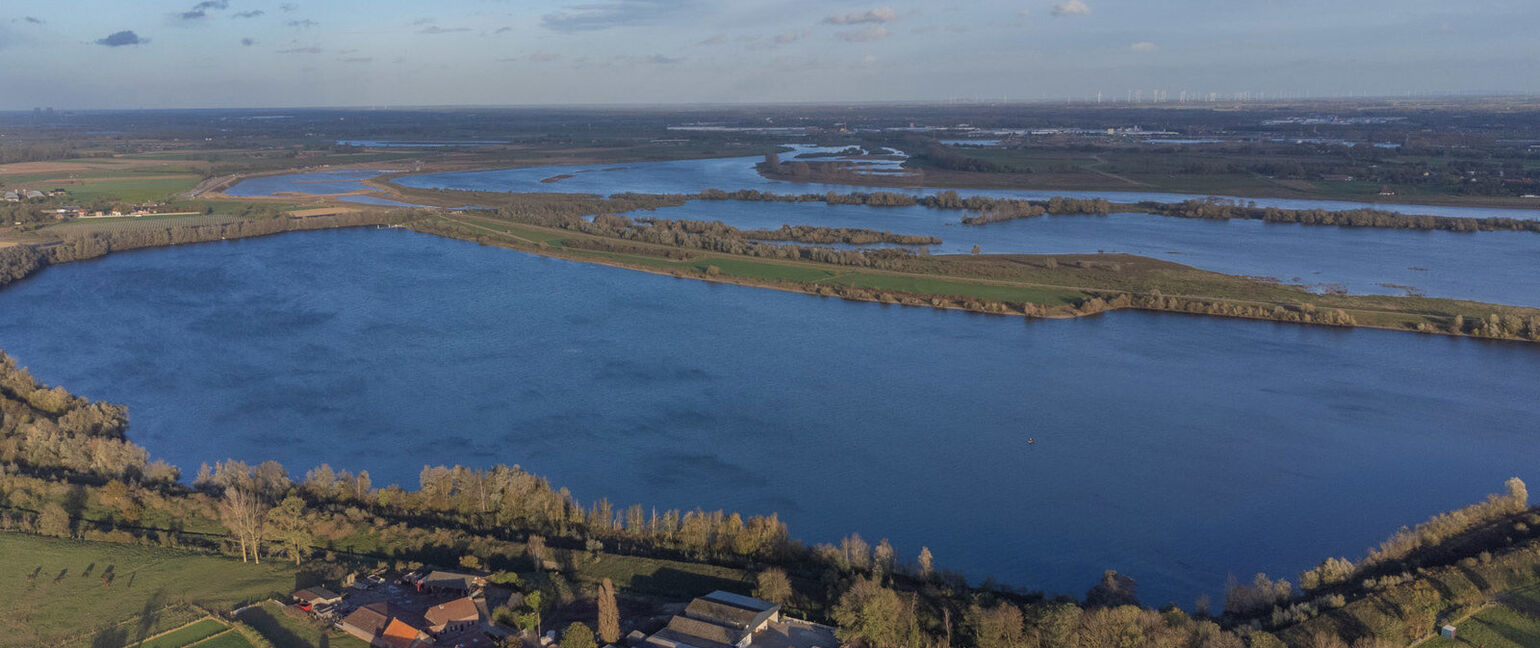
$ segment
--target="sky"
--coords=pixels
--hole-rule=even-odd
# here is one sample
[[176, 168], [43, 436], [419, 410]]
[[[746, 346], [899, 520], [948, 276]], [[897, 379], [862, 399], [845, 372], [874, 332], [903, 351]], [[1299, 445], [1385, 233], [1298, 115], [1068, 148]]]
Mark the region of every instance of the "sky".
[[1390, 96], [1438, 94], [1540, 94], [1540, 2], [1533, 0], [899, 0], [872, 3], [844, 0], [288, 0], [6, 0], [0, 4], [0, 109], [74, 109], [240, 107], [632, 104], [929, 101], [1115, 100], [1196, 97]]

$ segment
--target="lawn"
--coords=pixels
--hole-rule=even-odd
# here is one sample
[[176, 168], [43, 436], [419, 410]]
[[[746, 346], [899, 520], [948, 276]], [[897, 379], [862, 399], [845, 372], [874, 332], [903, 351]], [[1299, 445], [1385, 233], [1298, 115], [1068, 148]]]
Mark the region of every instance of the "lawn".
[[965, 297], [1012, 302], [1051, 305], [1072, 304], [1086, 296], [1083, 292], [1075, 290], [996, 285], [920, 277], [864, 273], [857, 272], [839, 276], [829, 282], [858, 287], [915, 293]]
[[1456, 639], [1435, 638], [1423, 644], [1423, 648], [1454, 648], [1464, 646], [1475, 646], [1485, 648], [1532, 648], [1540, 645], [1540, 618], [1534, 615], [1540, 608], [1540, 585], [1508, 593], [1499, 598], [1500, 603], [1489, 607], [1457, 625]]
[[183, 176], [160, 178], [115, 178], [96, 180], [83, 180], [81, 184], [62, 186], [69, 192], [71, 201], [83, 203], [99, 198], [110, 198], [133, 202], [164, 200], [195, 187], [201, 180], [199, 176], [188, 175]]
[[182, 648], [227, 630], [229, 626], [223, 622], [210, 618], [205, 618], [164, 634], [135, 645], [131, 648]]
[[[317, 623], [285, 613], [276, 603], [267, 602], [258, 607], [250, 608], [242, 612], [240, 619], [254, 629], [277, 648], [318, 648], [324, 645], [334, 648], [368, 648], [366, 643], [341, 631], [325, 630]], [[326, 643], [322, 643], [323, 633], [326, 637]]]
[[746, 590], [751, 587], [747, 573], [741, 570], [711, 565], [604, 553], [596, 560], [581, 559], [572, 576], [577, 580], [595, 585], [608, 577], [621, 589], [671, 600], [686, 600], [702, 593], [718, 589]]
[[706, 271], [709, 266], [715, 266], [725, 274], [756, 279], [784, 280], [809, 282], [830, 278], [834, 273], [821, 269], [801, 266], [777, 264], [730, 257], [708, 257], [690, 264], [698, 270]]
[[194, 644], [187, 648], [255, 648], [251, 642], [243, 635], [238, 631], [233, 630], [207, 640]]
[[9, 586], [0, 589], [0, 625], [18, 645], [81, 646], [93, 644], [93, 637], [117, 636], [119, 643], [134, 640], [182, 625], [200, 616], [184, 606], [191, 603], [213, 610], [230, 609], [242, 603], [288, 593], [296, 585], [292, 569], [282, 564], [249, 564], [222, 557], [161, 548], [48, 538], [6, 533], [0, 535], [0, 570]]

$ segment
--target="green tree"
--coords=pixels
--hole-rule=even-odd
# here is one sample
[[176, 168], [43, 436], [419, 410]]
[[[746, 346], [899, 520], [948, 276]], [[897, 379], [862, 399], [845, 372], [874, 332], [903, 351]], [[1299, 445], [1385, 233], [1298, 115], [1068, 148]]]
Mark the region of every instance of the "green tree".
[[789, 578], [784, 570], [777, 568], [769, 568], [760, 572], [756, 577], [756, 586], [752, 593], [757, 598], [780, 605], [788, 605], [792, 599], [793, 590]]
[[542, 617], [544, 610], [544, 597], [541, 591], [536, 590], [525, 596], [524, 601], [525, 612], [517, 615], [516, 627], [539, 634], [542, 628]]
[[37, 527], [40, 534], [57, 537], [69, 537], [71, 533], [71, 521], [69, 515], [62, 506], [54, 502], [50, 502], [44, 506], [40, 512], [37, 522]]
[[978, 604], [973, 604], [969, 609], [966, 616], [966, 624], [977, 648], [1016, 648], [1024, 644], [1025, 634], [1021, 610], [1013, 605], [1002, 603], [992, 608], [986, 608]]
[[593, 631], [587, 625], [578, 622], [572, 622], [563, 632], [558, 648], [597, 648]]
[[620, 617], [614, 583], [608, 578], [604, 578], [600, 584], [597, 603], [598, 609], [598, 626], [600, 639], [608, 644], [614, 644], [620, 640]]
[[300, 497], [288, 496], [280, 504], [269, 512], [267, 522], [269, 526], [269, 537], [298, 565], [303, 557], [310, 549], [313, 544], [313, 537], [309, 530], [309, 525], [305, 517], [305, 503]]
[[841, 597], [831, 612], [831, 616], [837, 625], [836, 635], [843, 642], [860, 642], [872, 648], [896, 648], [904, 644], [908, 628], [908, 607], [895, 591], [883, 587], [876, 581], [862, 577], [857, 579]]

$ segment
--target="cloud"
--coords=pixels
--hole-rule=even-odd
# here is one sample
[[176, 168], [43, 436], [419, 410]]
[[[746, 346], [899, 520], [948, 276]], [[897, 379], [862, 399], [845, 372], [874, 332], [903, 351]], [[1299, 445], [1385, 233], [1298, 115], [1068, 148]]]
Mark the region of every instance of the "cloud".
[[410, 25], [417, 26], [431, 24], [437, 21], [436, 19], [431, 17], [425, 17], [414, 20]]
[[45, 23], [45, 21], [41, 19], [31, 16], [25, 16], [20, 19], [20, 21], [36, 25], [40, 25]]
[[346, 63], [367, 63], [372, 61], [373, 57], [343, 57], [338, 59], [338, 61]]
[[839, 32], [835, 34], [837, 39], [847, 42], [869, 42], [878, 40], [889, 37], [891, 33], [887, 28], [881, 25], [873, 25], [864, 29]]
[[232, 14], [232, 17], [237, 18], [253, 18], [261, 16], [266, 13], [262, 10], [252, 10], [250, 11], [245, 11]]
[[1145, 41], [1146, 42], [1137, 42], [1130, 45], [1130, 50], [1135, 52], [1146, 53], [1158, 51], [1158, 46], [1154, 43]]
[[618, 63], [627, 63], [635, 65], [672, 65], [680, 63], [685, 59], [669, 57], [661, 54], [654, 54], [646, 56], [632, 56], [622, 55], [614, 57], [614, 61]]
[[324, 50], [317, 46], [309, 46], [307, 47], [302, 47], [279, 50], [276, 53], [283, 54], [321, 54]]
[[1023, 18], [1029, 17], [1031, 14], [1031, 9], [1023, 9], [1018, 12], [1018, 17]]
[[696, 44], [703, 46], [715, 46], [725, 44], [727, 40], [725, 36], [719, 34], [701, 41]]
[[598, 2], [570, 5], [556, 12], [544, 15], [541, 19], [542, 26], [555, 31], [571, 32], [604, 30], [611, 28], [653, 23], [693, 8], [696, 0], [612, 0], [605, 2]]
[[258, 43], [253, 39], [248, 37], [246, 38], [242, 38], [240, 42], [242, 46], [250, 47]]
[[801, 30], [790, 30], [776, 35], [773, 40], [777, 44], [788, 44], [796, 41], [808, 36], [812, 31], [808, 29]]
[[551, 52], [542, 49], [534, 52], [524, 58], [530, 62], [543, 63], [555, 62], [563, 58], [561, 54]]
[[304, 29], [314, 27], [318, 25], [315, 21], [307, 19], [301, 20], [289, 20], [284, 23], [286, 26]]
[[1081, 0], [1070, 0], [1053, 5], [1050, 12], [1054, 16], [1085, 15], [1091, 13], [1090, 8]]
[[295, 11], [299, 8], [298, 5], [291, 3], [285, 3], [280, 6], [280, 9], [285, 12], [291, 12]]
[[196, 4], [188, 11], [177, 13], [176, 16], [183, 20], [198, 20], [206, 17], [209, 10], [223, 10], [228, 8], [228, 0], [205, 0]]
[[514, 29], [508, 26], [504, 26], [497, 29], [492, 33], [496, 34], [500, 34], [510, 32]]
[[109, 47], [118, 47], [136, 45], [148, 43], [150, 39], [144, 39], [140, 37], [132, 30], [123, 30], [111, 34], [94, 42], [97, 44]]
[[832, 14], [826, 17], [823, 22], [829, 24], [845, 25], [864, 24], [880, 24], [893, 22], [899, 19], [898, 13], [889, 7], [885, 7], [862, 12], [854, 12], [842, 14]]
[[462, 27], [446, 28], [435, 25], [431, 25], [417, 31], [416, 33], [423, 34], [440, 34], [470, 31], [470, 28]]

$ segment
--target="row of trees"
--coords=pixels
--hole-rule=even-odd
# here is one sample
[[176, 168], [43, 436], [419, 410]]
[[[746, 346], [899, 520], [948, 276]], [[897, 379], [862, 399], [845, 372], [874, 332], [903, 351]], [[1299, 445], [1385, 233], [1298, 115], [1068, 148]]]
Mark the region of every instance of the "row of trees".
[[1454, 231], [1459, 232], [1490, 231], [1519, 231], [1540, 232], [1540, 220], [1528, 220], [1500, 217], [1471, 218], [1416, 215], [1373, 209], [1359, 209], [1336, 211], [1317, 209], [1292, 210], [1269, 207], [1263, 208], [1254, 204], [1212, 197], [1175, 203], [1141, 202], [1136, 206], [1141, 210], [1172, 217], [1219, 220], [1240, 219], [1262, 220], [1266, 222], [1351, 227]]

